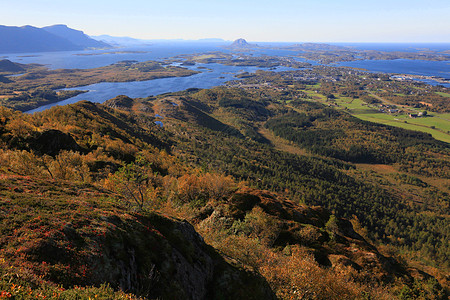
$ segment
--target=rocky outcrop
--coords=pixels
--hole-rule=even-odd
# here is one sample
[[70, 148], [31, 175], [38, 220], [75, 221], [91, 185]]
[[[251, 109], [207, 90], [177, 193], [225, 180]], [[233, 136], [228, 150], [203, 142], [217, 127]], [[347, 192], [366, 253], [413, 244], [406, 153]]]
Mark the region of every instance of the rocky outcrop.
[[[207, 245], [202, 238], [188, 222], [148, 212], [131, 213], [117, 205], [107, 202], [98, 194], [106, 192], [85, 185], [81, 192], [78, 186], [62, 182], [34, 182], [29, 178], [16, 176], [0, 182], [0, 192], [11, 182], [31, 190], [36, 186], [45, 191], [51, 185], [53, 196], [29, 196], [24, 200], [8, 200], [8, 209], [20, 211], [28, 209], [29, 213], [24, 221], [16, 226], [14, 232], [0, 237], [0, 250], [7, 263], [27, 272], [22, 275], [27, 276], [28, 280], [39, 284], [43, 281], [69, 289], [75, 286], [97, 286], [108, 284], [115, 289], [152, 299], [276, 299], [266, 281], [261, 276], [229, 263], [213, 248]], [[7, 197], [22, 197], [23, 190], [13, 189]], [[5, 223], [15, 215], [6, 215]], [[86, 198], [79, 196], [90, 194]], [[30, 211], [28, 207], [37, 207]]]
[[41, 154], [46, 154], [52, 156], [57, 155], [61, 150], [74, 151], [82, 151], [82, 149], [76, 142], [71, 135], [54, 129], [44, 131], [38, 135], [35, 139], [33, 139], [28, 143], [30, 144], [29, 148], [34, 150]]
[[254, 44], [249, 44], [245, 39], [241, 38], [235, 40], [232, 44], [228, 46], [228, 48], [237, 49], [241, 49], [254, 48], [259, 46]]
[[[228, 199], [211, 204], [200, 210], [191, 221], [204, 230], [223, 230], [251, 236], [259, 239], [269, 246], [282, 249], [290, 245], [299, 245], [306, 248], [315, 259], [318, 264], [324, 267], [337, 267], [341, 265], [352, 268], [356, 271], [370, 274], [371, 279], [380, 282], [395, 282], [396, 278], [413, 278], [411, 272], [405, 269], [403, 265], [393, 258], [384, 256], [370, 243], [354, 230], [352, 223], [348, 220], [336, 217], [324, 208], [300, 205], [283, 198], [279, 195], [266, 191], [243, 189]], [[270, 220], [263, 226], [253, 224], [251, 220], [257, 218]]]
[[125, 110], [129, 111], [132, 108], [134, 100], [124, 95], [120, 95], [116, 97], [108, 100], [103, 103], [105, 105], [115, 109]]

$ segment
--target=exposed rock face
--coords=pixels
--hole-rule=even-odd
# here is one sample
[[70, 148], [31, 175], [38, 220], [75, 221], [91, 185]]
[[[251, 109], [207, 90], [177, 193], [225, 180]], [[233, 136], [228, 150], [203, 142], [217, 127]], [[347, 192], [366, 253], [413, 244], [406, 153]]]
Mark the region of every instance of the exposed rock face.
[[[13, 203], [15, 210], [29, 209], [29, 205], [39, 206], [39, 210], [33, 210], [29, 221], [18, 226], [16, 231], [10, 235], [2, 236], [0, 248], [11, 265], [27, 266], [27, 273], [32, 277], [66, 287], [99, 285], [108, 283], [111, 287], [151, 299], [276, 299], [267, 283], [262, 277], [226, 262], [216, 250], [205, 243], [202, 238], [188, 222], [148, 212], [132, 213], [119, 207], [110, 207], [102, 200], [98, 202], [80, 198], [80, 194], [92, 192], [93, 198], [99, 190], [91, 191], [87, 187], [83, 191], [67, 182], [61, 182], [57, 185], [51, 183], [52, 189], [59, 197], [45, 196], [45, 202], [39, 197]], [[14, 176], [14, 183], [25, 187], [49, 185], [48, 182], [33, 183], [32, 179]], [[47, 220], [40, 226], [29, 225], [40, 218]], [[10, 247], [5, 250], [5, 245], [20, 245], [24, 247]], [[15, 189], [11, 193], [21, 194], [23, 190]], [[0, 191], [5, 190], [2, 184], [6, 184], [4, 179], [0, 184]], [[67, 207], [71, 207], [67, 214], [60, 211]], [[58, 217], [52, 217], [56, 209]]]
[[[144, 218], [139, 218], [139, 223], [148, 225], [150, 232], [141, 236], [142, 232], [133, 232], [137, 239], [132, 242], [127, 238], [116, 236], [114, 240], [115, 250], [105, 249], [108, 254], [97, 258], [93, 257], [98, 263], [108, 261], [107, 267], [98, 264], [98, 269], [95, 276], [99, 282], [108, 282], [114, 286], [118, 285], [124, 290], [152, 298], [171, 299], [217, 299], [223, 296], [227, 299], [239, 299], [241, 294], [250, 285], [255, 292], [254, 296], [246, 299], [274, 299], [272, 292], [264, 280], [257, 276], [238, 269], [228, 264], [210, 247], [205, 244], [201, 236], [194, 230], [193, 226], [185, 221], [171, 220], [156, 216], [150, 221]], [[136, 228], [133, 220], [128, 220], [126, 225]], [[128, 239], [130, 244], [126, 243]]]
[[3, 134], [2, 140], [10, 147], [14, 149], [18, 149], [30, 151], [34, 151], [40, 155], [45, 155], [56, 156], [62, 150], [78, 152], [83, 151], [83, 148], [79, 146], [72, 136], [68, 133], [65, 133], [59, 130], [54, 129], [50, 129], [41, 132], [35, 131], [29, 133], [25, 135], [17, 135], [9, 133]]
[[[135, 227], [132, 239], [122, 233], [114, 232], [107, 238], [106, 247], [101, 257], [90, 257], [97, 264], [92, 279], [99, 283], [106, 282], [118, 287], [125, 291], [131, 291], [137, 294], [153, 297], [188, 299], [206, 299], [207, 294], [211, 293], [210, 286], [213, 282], [218, 266], [222, 263], [212, 256], [213, 252], [206, 246], [201, 237], [188, 222], [165, 219], [154, 216], [152, 221], [140, 217], [138, 221], [130, 219], [118, 226], [124, 228]], [[136, 229], [136, 221], [146, 225], [150, 231], [146, 233]], [[166, 226], [162, 232], [158, 230], [159, 225], [151, 224], [161, 222]], [[155, 235], [158, 231], [162, 236]]]
[[62, 132], [61, 131], [52, 129], [43, 132], [34, 140], [30, 142], [30, 148], [35, 150], [42, 154], [45, 154], [53, 156], [57, 155], [61, 150], [81, 151], [82, 149], [76, 142], [70, 134]]
[[183, 288], [187, 293], [190, 299], [205, 299], [208, 291], [208, 287], [207, 284], [213, 280], [215, 264], [213, 259], [205, 250], [203, 246], [203, 240], [190, 224], [186, 222], [180, 222], [177, 227], [176, 230], [189, 241], [191, 241], [193, 246], [193, 252], [199, 256], [199, 260], [194, 261], [190, 263], [177, 249], [173, 249], [171, 257], [175, 264], [175, 271], [174, 278]]
[[211, 230], [232, 230], [236, 224], [245, 221], [248, 215], [256, 210], [273, 220], [271, 228], [260, 228], [258, 232], [252, 231], [251, 235], [255, 235], [262, 240], [275, 247], [285, 247], [289, 245], [300, 245], [307, 248], [314, 257], [317, 263], [325, 267], [334, 267], [338, 265], [349, 266], [358, 271], [368, 272], [372, 278], [381, 282], [393, 282], [399, 277], [411, 278], [411, 272], [404, 269], [400, 263], [394, 259], [382, 255], [378, 250], [355, 231], [350, 221], [332, 216], [330, 212], [321, 207], [312, 207], [299, 205], [270, 192], [247, 189], [233, 195], [230, 199], [204, 207], [192, 221], [202, 229]]

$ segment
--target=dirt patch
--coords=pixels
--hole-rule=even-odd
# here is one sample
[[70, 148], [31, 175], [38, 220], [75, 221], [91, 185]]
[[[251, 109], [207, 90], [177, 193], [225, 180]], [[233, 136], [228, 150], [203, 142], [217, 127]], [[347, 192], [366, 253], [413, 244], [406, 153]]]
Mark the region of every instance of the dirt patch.
[[302, 149], [295, 145], [284, 139], [274, 135], [271, 131], [265, 128], [259, 128], [258, 131], [263, 137], [267, 139], [274, 145], [276, 149], [282, 151], [297, 155], [311, 155], [306, 150]]
[[419, 104], [425, 105], [429, 107], [433, 107], [434, 106], [430, 103], [424, 102], [422, 101], [418, 103], [421, 103]]
[[398, 171], [392, 166], [384, 164], [355, 164], [358, 165], [356, 166], [365, 170], [369, 170], [377, 172], [382, 174], [395, 173]]

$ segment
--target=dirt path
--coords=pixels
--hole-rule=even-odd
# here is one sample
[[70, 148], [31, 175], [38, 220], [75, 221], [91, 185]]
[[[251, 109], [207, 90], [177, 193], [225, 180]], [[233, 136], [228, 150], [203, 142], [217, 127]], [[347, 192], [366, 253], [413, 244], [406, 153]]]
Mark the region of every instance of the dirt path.
[[295, 145], [284, 139], [274, 135], [271, 131], [265, 128], [259, 128], [258, 131], [263, 137], [267, 139], [274, 145], [275, 149], [297, 155], [310, 156], [311, 154]]

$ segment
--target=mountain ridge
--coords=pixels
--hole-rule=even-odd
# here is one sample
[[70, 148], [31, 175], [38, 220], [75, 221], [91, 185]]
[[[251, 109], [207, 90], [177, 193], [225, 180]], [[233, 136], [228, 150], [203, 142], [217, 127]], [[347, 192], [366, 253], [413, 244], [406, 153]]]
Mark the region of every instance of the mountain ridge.
[[112, 47], [108, 44], [91, 38], [82, 31], [70, 28], [66, 25], [62, 24], [58, 24], [56, 25], [48, 26], [41, 28], [46, 31], [60, 37], [68, 40], [72, 43], [78, 46], [85, 48], [108, 48]]
[[228, 41], [218, 38], [205, 38], [193, 40], [179, 39], [144, 39], [134, 38], [126, 36], [120, 37], [108, 35], [91, 36], [94, 40], [102, 41], [112, 45], [119, 46], [143, 46], [164, 43], [215, 43], [220, 44], [228, 42]]
[[0, 45], [0, 53], [24, 53], [41, 52], [64, 51], [73, 51], [82, 50], [94, 47], [108, 47], [109, 45], [91, 39], [86, 35], [80, 31], [74, 30], [69, 28], [65, 25], [58, 25], [55, 27], [51, 26], [43, 28], [39, 28], [28, 25], [20, 27], [14, 26], [8, 26], [0, 25], [0, 39], [2, 42]]

